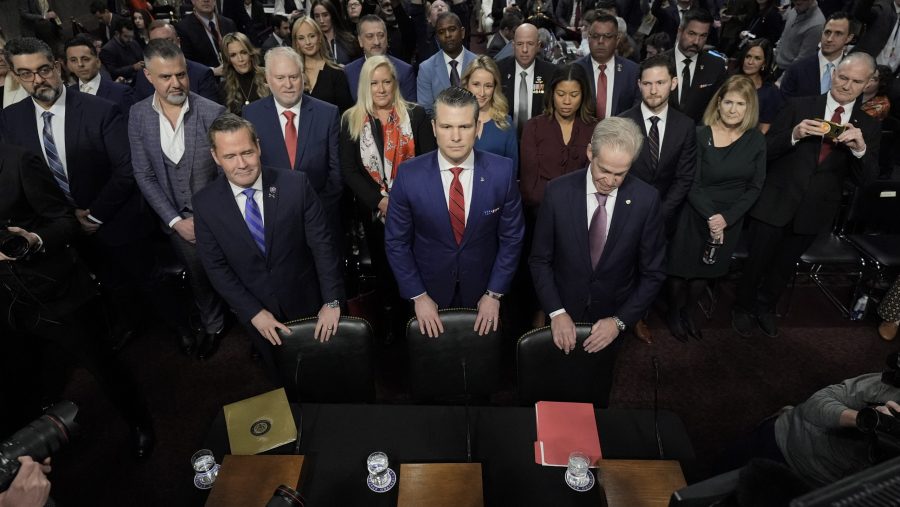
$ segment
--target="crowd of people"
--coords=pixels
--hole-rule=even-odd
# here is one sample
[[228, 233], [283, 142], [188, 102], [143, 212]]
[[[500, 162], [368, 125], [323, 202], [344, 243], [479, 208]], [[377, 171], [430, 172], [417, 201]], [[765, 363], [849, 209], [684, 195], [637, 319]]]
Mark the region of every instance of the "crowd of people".
[[[31, 36], [1, 41], [0, 220], [9, 227], [3, 237], [26, 238], [28, 254], [0, 253], [0, 301], [9, 333], [39, 337], [88, 366], [133, 428], [135, 454], [146, 458], [153, 446], [152, 422], [137, 388], [113, 357], [149, 318], [165, 324], [186, 355], [210, 358], [233, 318], [244, 326], [266, 371], [277, 381], [273, 352], [288, 320], [318, 314], [317, 339], [333, 339], [348, 300], [346, 261], [366, 250], [388, 323], [380, 332], [388, 339], [412, 315], [423, 333], [439, 339], [443, 329], [438, 309], [475, 307], [479, 334], [502, 326], [511, 334], [549, 324], [558, 349], [608, 353], [611, 368], [625, 331], [648, 343], [655, 339], [644, 319], [659, 298], [671, 336], [682, 341], [703, 337], [697, 302], [710, 283], [728, 274], [732, 255], [742, 243], [749, 253], [739, 276], [731, 326], [740, 337], [779, 336], [775, 308], [805, 250], [839, 221], [844, 193], [879, 178], [882, 125], [896, 121], [890, 102], [900, 97], [894, 78], [900, 64], [900, 0], [823, 1], [709, 0], [495, 2], [477, 9], [464, 0], [276, 1], [275, 14], [266, 14], [257, 0], [194, 0], [178, 19], [154, 19], [153, 2], [121, 12], [98, 0], [89, 7], [99, 28], [63, 41], [48, 1], [23, 1], [22, 21]], [[185, 269], [196, 308], [186, 310], [160, 279], [156, 245], [164, 244]], [[893, 288], [882, 303], [880, 335], [888, 341], [898, 332], [900, 290]], [[22, 421], [61, 387], [51, 374], [37, 392], [24, 394]], [[481, 55], [472, 30], [493, 23], [498, 28]], [[575, 323], [592, 324], [588, 338], [576, 341]]]

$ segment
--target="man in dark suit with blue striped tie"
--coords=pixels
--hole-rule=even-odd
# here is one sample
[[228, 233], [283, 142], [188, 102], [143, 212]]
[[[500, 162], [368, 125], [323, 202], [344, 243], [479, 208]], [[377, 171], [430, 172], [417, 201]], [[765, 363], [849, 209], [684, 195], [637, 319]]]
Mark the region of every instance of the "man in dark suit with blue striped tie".
[[335, 334], [340, 316], [340, 306], [345, 297], [341, 269], [323, 208], [304, 172], [274, 169], [260, 166], [261, 151], [255, 129], [250, 122], [231, 114], [224, 114], [211, 123], [208, 135], [212, 156], [223, 171], [220, 176], [193, 196], [194, 224], [198, 254], [211, 282], [248, 330], [270, 375], [275, 376], [273, 347], [282, 344], [277, 330], [290, 332], [282, 322], [318, 314], [316, 337], [325, 342]]

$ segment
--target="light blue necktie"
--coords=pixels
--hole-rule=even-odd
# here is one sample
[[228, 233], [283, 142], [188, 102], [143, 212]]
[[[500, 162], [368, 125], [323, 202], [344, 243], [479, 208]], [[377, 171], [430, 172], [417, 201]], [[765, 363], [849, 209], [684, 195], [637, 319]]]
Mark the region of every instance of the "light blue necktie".
[[265, 235], [263, 221], [260, 210], [254, 199], [255, 189], [249, 188], [241, 192], [246, 196], [245, 219], [250, 233], [264, 257], [266, 252], [265, 241]]
[[833, 67], [834, 69], [834, 64], [829, 62], [826, 65], [825, 71], [821, 79], [820, 88], [820, 93], [825, 93], [829, 91], [831, 87], [832, 73]]
[[63, 192], [67, 200], [74, 205], [74, 201], [71, 194], [68, 178], [59, 157], [57, 148], [53, 137], [51, 121], [54, 114], [46, 110], [42, 115], [44, 123], [42, 133], [44, 144], [46, 159], [55, 180], [57, 184]]

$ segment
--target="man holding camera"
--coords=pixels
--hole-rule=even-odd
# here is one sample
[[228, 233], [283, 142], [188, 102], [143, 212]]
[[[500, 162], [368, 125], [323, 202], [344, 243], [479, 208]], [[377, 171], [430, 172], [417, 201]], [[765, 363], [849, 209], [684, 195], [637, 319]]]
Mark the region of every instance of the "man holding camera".
[[0, 493], [0, 507], [44, 507], [48, 501], [51, 485], [46, 476], [51, 470], [49, 457], [43, 464], [35, 462], [28, 456], [18, 457], [21, 467], [7, 490]]
[[829, 231], [839, 210], [845, 178], [850, 175], [859, 186], [873, 178], [878, 168], [878, 152], [881, 134], [878, 122], [863, 112], [856, 102], [875, 71], [875, 61], [866, 53], [853, 53], [843, 59], [833, 72], [830, 90], [822, 95], [792, 99], [780, 113], [767, 134], [768, 171], [763, 189], [751, 213], [749, 255], [738, 289], [732, 325], [738, 335], [750, 338], [758, 325], [766, 336], [778, 337], [774, 307], [794, 272], [796, 263], [818, 235]]

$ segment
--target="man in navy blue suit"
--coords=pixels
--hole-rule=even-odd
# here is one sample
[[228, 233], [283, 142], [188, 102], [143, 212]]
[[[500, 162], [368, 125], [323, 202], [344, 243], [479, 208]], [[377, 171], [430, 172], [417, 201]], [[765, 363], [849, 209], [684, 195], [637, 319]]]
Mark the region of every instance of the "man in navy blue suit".
[[539, 212], [529, 261], [537, 295], [543, 309], [550, 317], [553, 340], [558, 348], [568, 354], [576, 347], [575, 321], [593, 323], [589, 337], [582, 343], [586, 352], [595, 353], [607, 348], [608, 363], [605, 367], [606, 385], [610, 385], [616, 350], [622, 341], [616, 339], [645, 315], [665, 280], [665, 237], [658, 190], [628, 173], [642, 146], [643, 134], [635, 122], [626, 118], [608, 118], [598, 123], [587, 151], [590, 167], [559, 177], [549, 183]]
[[[213, 72], [209, 67], [185, 58], [187, 73], [191, 91], [209, 100], [216, 102], [220, 101], [218, 90], [218, 82]], [[169, 41], [181, 48], [181, 42], [174, 27], [167, 20], [154, 20], [149, 27], [149, 40], [164, 39]], [[134, 87], [135, 103], [155, 94], [155, 89], [144, 73], [140, 72], [136, 74], [134, 81]]]
[[134, 298], [134, 289], [139, 289], [150, 303], [160, 303], [155, 309], [182, 335], [188, 334], [186, 327], [169, 318], [176, 313], [167, 304], [172, 298], [161, 297], [153, 276], [154, 261], [147, 248], [153, 222], [145, 207], [134, 177], [125, 119], [118, 107], [111, 102], [63, 86], [60, 67], [53, 58], [50, 48], [37, 39], [25, 38], [11, 41], [7, 48], [15, 72], [25, 72], [27, 79], [20, 74], [20, 80], [33, 99], [21, 101], [3, 110], [0, 125], [4, 125], [2, 137], [7, 141], [23, 147], [45, 159], [62, 191], [73, 206], [83, 234], [75, 244], [81, 256], [88, 262], [103, 284], [105, 296], [114, 316], [114, 345], [118, 345], [135, 330], [146, 313], [140, 306], [139, 298]]
[[339, 233], [339, 203], [342, 190], [338, 149], [339, 115], [337, 107], [304, 94], [303, 69], [299, 55], [291, 47], [277, 47], [270, 50], [265, 56], [266, 80], [273, 94], [244, 107], [243, 116], [253, 124], [259, 136], [263, 165], [280, 169], [298, 170], [305, 173], [309, 182], [321, 200], [334, 235]]
[[324, 342], [336, 333], [344, 294], [342, 273], [323, 209], [303, 172], [273, 169], [261, 166], [259, 141], [251, 123], [232, 114], [225, 114], [213, 121], [208, 133], [212, 156], [223, 171], [219, 177], [194, 195], [193, 204], [197, 250], [210, 281], [253, 335], [255, 344], [271, 374], [275, 370], [272, 347], [282, 344], [277, 331], [291, 332], [282, 322], [319, 313], [315, 336]]
[[[619, 36], [618, 23], [615, 17], [594, 11], [584, 18], [588, 28], [590, 53], [575, 62], [583, 66], [591, 84], [592, 99], [597, 106], [597, 118], [602, 119], [617, 115], [630, 108], [638, 102], [640, 95], [637, 84], [639, 77], [639, 69], [637, 64], [627, 59], [615, 55]], [[598, 94], [598, 87], [602, 92]]]
[[78, 82], [70, 88], [108, 100], [118, 105], [126, 117], [134, 100], [132, 88], [103, 77], [100, 71], [101, 67], [101, 62], [99, 58], [91, 36], [81, 34], [68, 41], [65, 46], [66, 65], [69, 71], [78, 78]]
[[411, 65], [387, 53], [388, 49], [388, 42], [386, 25], [382, 19], [375, 15], [370, 14], [360, 18], [357, 26], [359, 43], [365, 55], [349, 63], [344, 67], [344, 71], [347, 76], [353, 100], [357, 100], [358, 93], [359, 75], [366, 58], [378, 55], [386, 56], [396, 68], [401, 94], [407, 102], [417, 102], [416, 77]]
[[813, 54], [802, 57], [795, 61], [784, 73], [781, 83], [781, 91], [787, 97], [817, 96], [826, 93], [830, 90], [833, 72], [840, 63], [844, 55], [845, 49], [853, 35], [850, 29], [850, 20], [846, 12], [838, 12], [829, 16], [822, 31], [819, 50]]
[[450, 87], [441, 92], [435, 100], [435, 118], [431, 121], [439, 149], [408, 161], [401, 166], [391, 191], [385, 227], [385, 248], [402, 297], [413, 301], [421, 332], [434, 338], [444, 331], [437, 310], [451, 306], [478, 307], [475, 329], [481, 334], [497, 329], [500, 300], [509, 289], [520, 256], [524, 234], [524, 221], [515, 168], [509, 159], [473, 149], [478, 131], [478, 104], [473, 94], [459, 87]]

